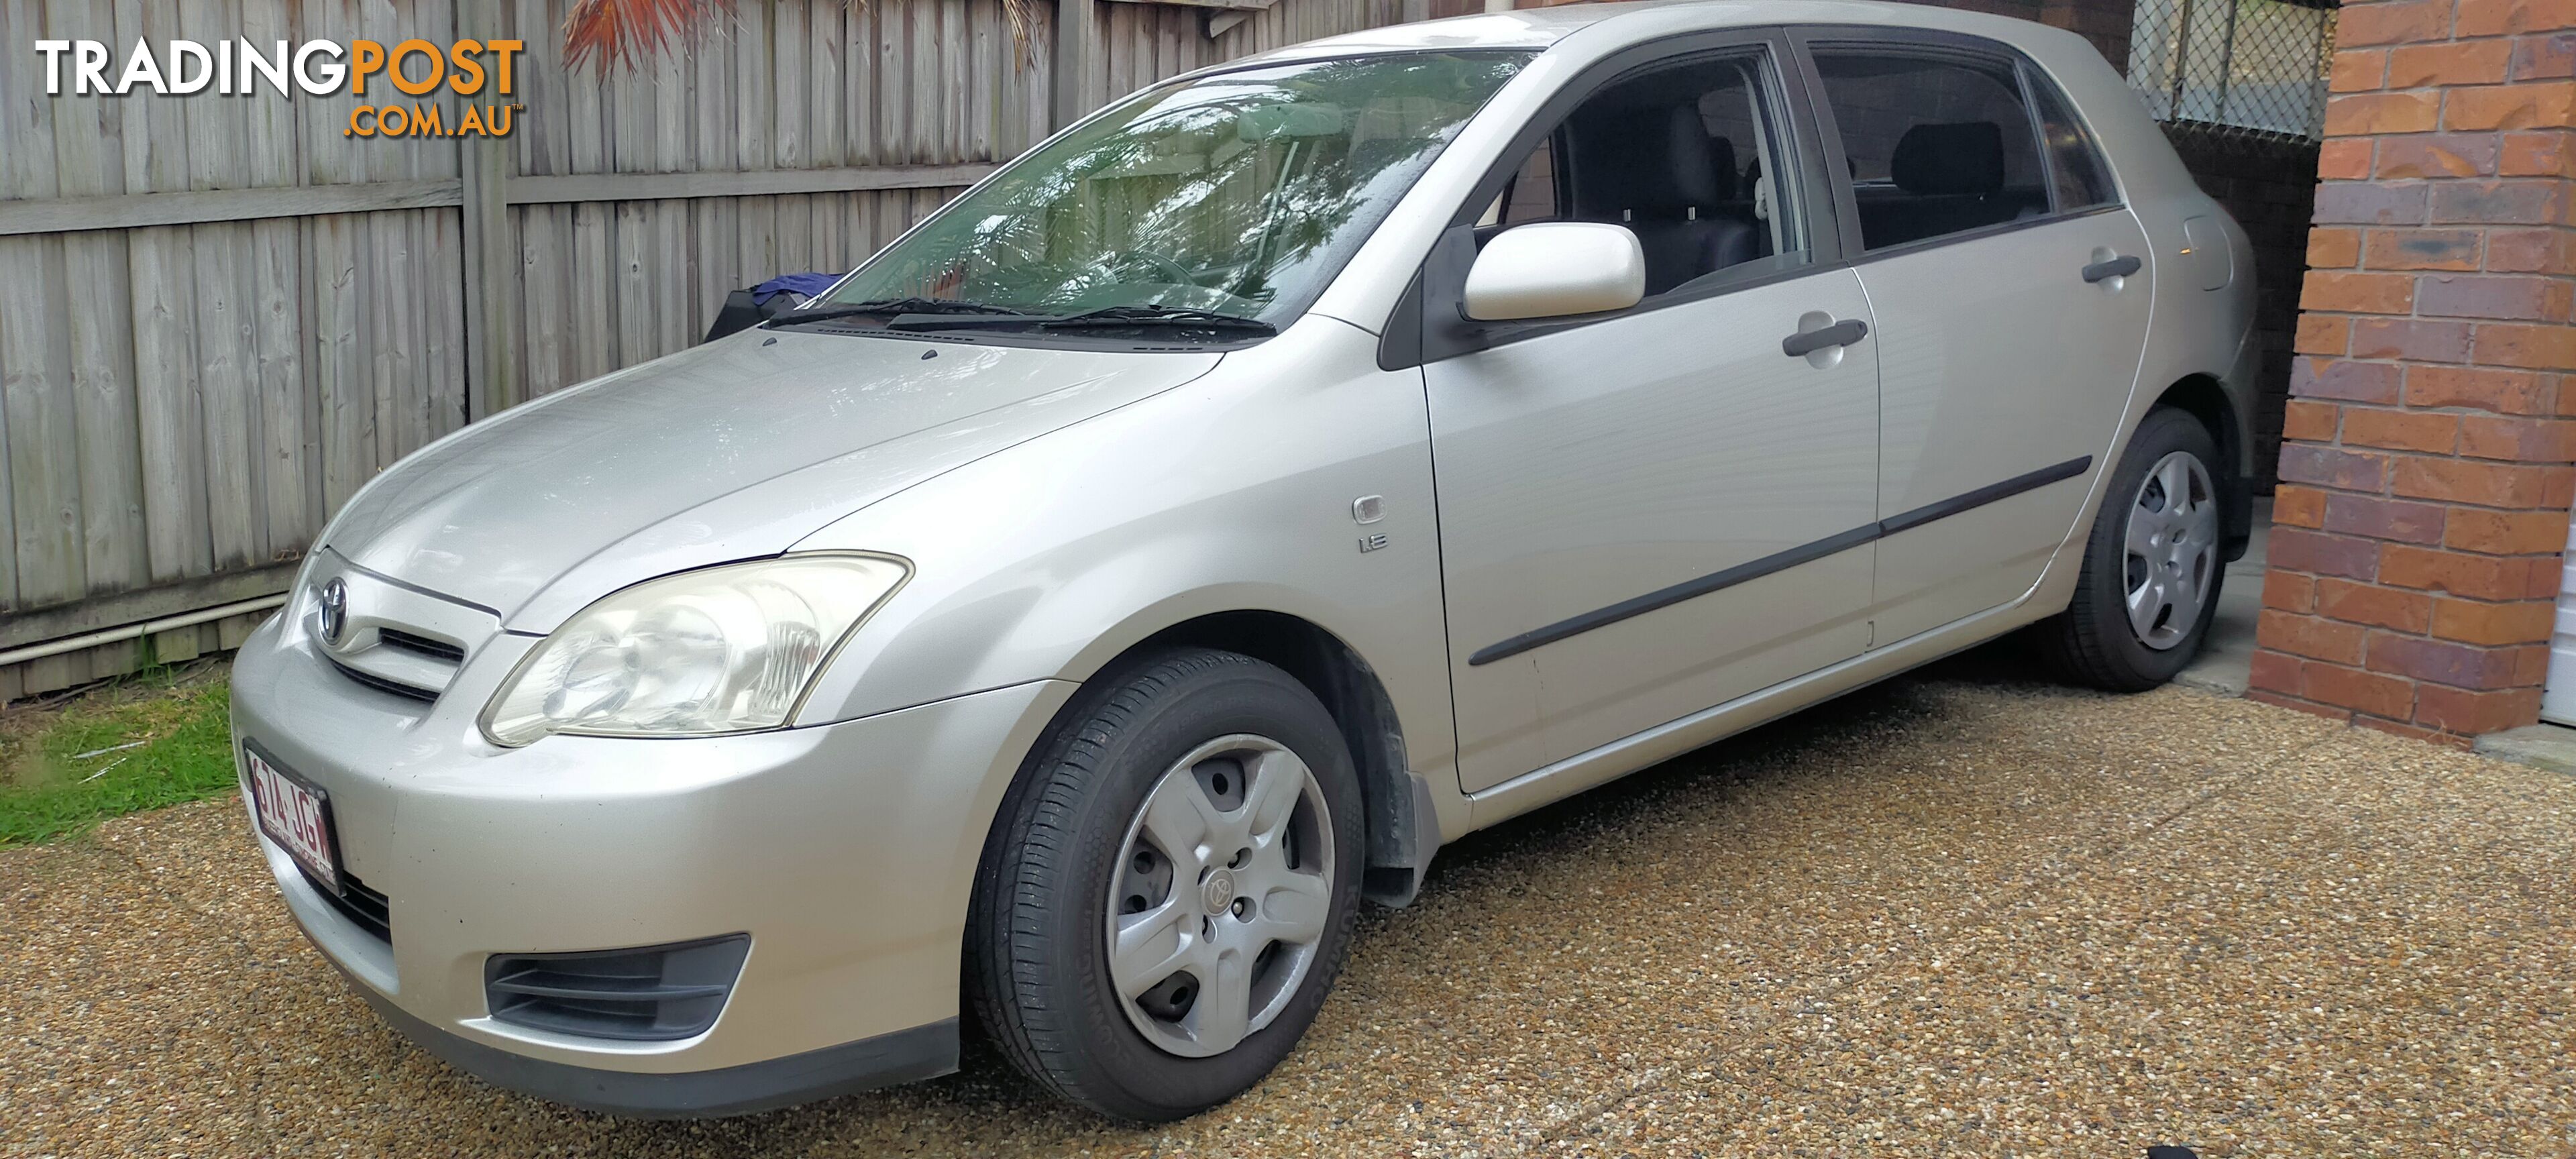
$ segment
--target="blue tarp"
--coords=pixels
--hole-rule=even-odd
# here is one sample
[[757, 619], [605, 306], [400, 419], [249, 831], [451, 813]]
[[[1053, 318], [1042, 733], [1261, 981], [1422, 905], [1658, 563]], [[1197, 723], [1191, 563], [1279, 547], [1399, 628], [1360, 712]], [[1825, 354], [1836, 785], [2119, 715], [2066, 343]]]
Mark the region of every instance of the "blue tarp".
[[752, 292], [756, 302], [764, 304], [774, 295], [784, 292], [792, 292], [808, 299], [816, 297], [844, 275], [813, 272], [804, 272], [776, 276], [753, 287]]

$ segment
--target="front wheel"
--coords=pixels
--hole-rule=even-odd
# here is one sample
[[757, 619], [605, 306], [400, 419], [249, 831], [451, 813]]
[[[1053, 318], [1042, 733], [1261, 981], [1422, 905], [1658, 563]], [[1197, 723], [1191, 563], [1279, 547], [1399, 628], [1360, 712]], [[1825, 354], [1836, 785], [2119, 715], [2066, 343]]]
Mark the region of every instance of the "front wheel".
[[1357, 906], [1364, 829], [1356, 770], [1334, 721], [1310, 691], [1276, 667], [1233, 653], [1188, 649], [1110, 676], [1071, 709], [1006, 799], [981, 871], [970, 917], [969, 990], [988, 1030], [1018, 1070], [1070, 1101], [1130, 1121], [1168, 1121], [1212, 1107], [1249, 1088], [1286, 1056], [1320, 1008], [1348, 941]]
[[2064, 679], [2113, 691], [2141, 691], [2167, 682], [2196, 655], [2216, 608], [2224, 574], [2221, 500], [2213, 467], [2219, 460], [2214, 440], [2198, 419], [2178, 409], [2158, 408], [2147, 415], [2114, 472], [2087, 543], [2077, 587], [2068, 610], [2033, 627], [2041, 658]]

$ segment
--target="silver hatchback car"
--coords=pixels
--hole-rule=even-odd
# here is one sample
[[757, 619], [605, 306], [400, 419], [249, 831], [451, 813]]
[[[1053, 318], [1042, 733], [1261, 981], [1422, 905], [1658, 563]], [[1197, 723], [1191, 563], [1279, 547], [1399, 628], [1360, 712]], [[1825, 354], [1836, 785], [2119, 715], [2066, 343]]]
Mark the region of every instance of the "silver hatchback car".
[[240, 766], [265, 857], [295, 918], [390, 1024], [464, 1070], [550, 1100], [632, 1114], [731, 1114], [953, 1070], [968, 1013], [1037, 1084], [1122, 1120], [1170, 1120], [1235, 1096], [1285, 1057], [1326, 998], [1363, 899], [1404, 905], [1444, 841], [2017, 628], [2066, 676], [2115, 690], [2155, 686], [2191, 656], [2246, 533], [2252, 261], [2240, 229], [2193, 182], [2118, 75], [2077, 36], [2013, 20], [1894, 4], [1764, 1], [1570, 7], [1410, 25], [1321, 41], [1179, 77], [1094, 114], [983, 181], [797, 314], [543, 399], [439, 441], [375, 479], [327, 528], [286, 610], [241, 649], [233, 703]]

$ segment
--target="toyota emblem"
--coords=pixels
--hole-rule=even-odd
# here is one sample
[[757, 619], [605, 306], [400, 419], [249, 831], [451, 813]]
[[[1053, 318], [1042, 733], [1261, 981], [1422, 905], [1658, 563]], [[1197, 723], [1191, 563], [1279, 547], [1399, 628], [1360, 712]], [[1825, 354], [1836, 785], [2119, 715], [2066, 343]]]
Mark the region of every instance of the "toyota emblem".
[[321, 638], [326, 644], [337, 646], [346, 628], [347, 604], [347, 590], [343, 580], [334, 577], [320, 589], [318, 616]]

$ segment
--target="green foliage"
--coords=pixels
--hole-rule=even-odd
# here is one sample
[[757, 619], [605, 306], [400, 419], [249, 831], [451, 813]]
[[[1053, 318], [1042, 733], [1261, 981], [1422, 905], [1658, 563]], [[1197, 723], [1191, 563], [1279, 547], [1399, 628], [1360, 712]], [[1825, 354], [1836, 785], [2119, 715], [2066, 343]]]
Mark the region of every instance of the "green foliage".
[[28, 711], [0, 724], [0, 847], [85, 833], [102, 818], [220, 795], [237, 785], [228, 724], [229, 688], [224, 681], [157, 668], [80, 697], [61, 708]]

